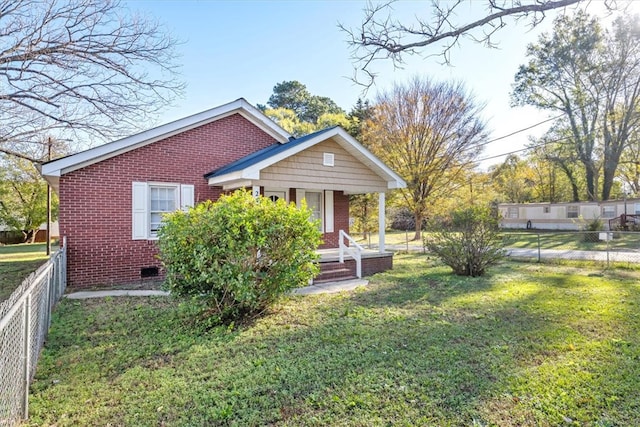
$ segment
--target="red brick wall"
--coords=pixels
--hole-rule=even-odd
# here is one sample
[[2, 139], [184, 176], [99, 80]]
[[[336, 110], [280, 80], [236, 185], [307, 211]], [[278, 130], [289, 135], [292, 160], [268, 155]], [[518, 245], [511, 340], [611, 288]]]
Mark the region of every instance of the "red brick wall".
[[236, 114], [64, 175], [60, 180], [60, 235], [68, 238], [68, 278], [70, 287], [83, 287], [140, 281], [140, 268], [161, 265], [156, 258], [156, 242], [144, 240], [132, 240], [132, 181], [167, 182], [195, 185], [195, 202], [218, 198], [222, 188], [208, 186], [204, 174], [276, 142], [273, 138], [239, 115]]
[[393, 256], [382, 256], [384, 257], [362, 258], [362, 276], [369, 276], [379, 272], [390, 270], [393, 268]]

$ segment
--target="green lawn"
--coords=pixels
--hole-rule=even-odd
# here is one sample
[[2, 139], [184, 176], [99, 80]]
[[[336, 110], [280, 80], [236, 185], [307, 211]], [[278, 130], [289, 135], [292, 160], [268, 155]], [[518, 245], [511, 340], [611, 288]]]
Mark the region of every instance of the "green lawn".
[[46, 254], [46, 246], [43, 242], [38, 244], [24, 244], [0, 246], [0, 302], [8, 298], [27, 276], [37, 269], [48, 258]]
[[[613, 233], [614, 239], [608, 242], [599, 240], [598, 232], [588, 233], [580, 232], [543, 231], [545, 232], [506, 231], [502, 233], [506, 247], [513, 248], [537, 248], [539, 241], [541, 249], [588, 250], [606, 251], [608, 245], [610, 250], [619, 251], [640, 251], [640, 233], [624, 232]], [[423, 248], [422, 241], [412, 241], [414, 232], [394, 231], [386, 231], [385, 240], [386, 245], [400, 245], [404, 248], [408, 244], [409, 248]], [[370, 241], [373, 246], [378, 246], [378, 233], [371, 233], [370, 239], [363, 237], [361, 233], [352, 233], [352, 237], [360, 244], [366, 247]], [[423, 232], [423, 235], [428, 235], [428, 232]]]
[[613, 232], [613, 239], [608, 242], [599, 239], [599, 232], [514, 232], [504, 232], [503, 235], [506, 246], [513, 248], [537, 248], [539, 243], [541, 249], [587, 250], [606, 251], [608, 246], [609, 250], [622, 251], [640, 251], [640, 233], [623, 232], [625, 233]]
[[291, 426], [635, 426], [640, 416], [640, 283], [638, 271], [606, 272], [573, 267], [508, 262], [483, 278], [460, 278], [449, 275], [448, 269], [418, 254], [396, 256], [394, 270], [373, 277], [369, 287], [350, 293], [288, 298], [254, 325], [200, 332], [185, 321], [186, 308], [167, 298], [114, 298], [80, 301], [64, 300], [54, 314], [53, 323], [32, 387], [29, 425], [76, 425], [186, 426], [207, 425], [253, 426], [264, 425]]
[[[410, 248], [415, 247], [422, 248], [423, 244], [422, 241], [412, 241], [415, 232], [411, 231], [407, 232], [403, 231], [391, 230], [385, 232], [385, 245], [401, 245], [405, 246], [408, 242]], [[377, 247], [379, 239], [378, 231], [371, 233], [370, 237], [364, 237], [362, 233], [352, 233], [350, 234], [356, 241], [358, 243], [366, 248], [369, 243], [373, 246]]]

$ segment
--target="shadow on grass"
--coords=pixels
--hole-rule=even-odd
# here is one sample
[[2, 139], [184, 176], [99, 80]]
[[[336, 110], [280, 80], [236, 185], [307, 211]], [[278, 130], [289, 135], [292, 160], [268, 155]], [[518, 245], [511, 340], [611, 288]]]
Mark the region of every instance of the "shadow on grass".
[[290, 298], [253, 326], [235, 331], [220, 329], [204, 335], [185, 326], [175, 302], [166, 299], [63, 302], [56, 317], [33, 390], [31, 419], [34, 423], [156, 425], [473, 425], [562, 425], [573, 421], [590, 425], [628, 425], [638, 418], [637, 373], [640, 293], [636, 284], [574, 274], [539, 267], [504, 265], [484, 278], [460, 279], [439, 267], [428, 268], [416, 255], [398, 261], [396, 270], [375, 276], [366, 290], [334, 295]]

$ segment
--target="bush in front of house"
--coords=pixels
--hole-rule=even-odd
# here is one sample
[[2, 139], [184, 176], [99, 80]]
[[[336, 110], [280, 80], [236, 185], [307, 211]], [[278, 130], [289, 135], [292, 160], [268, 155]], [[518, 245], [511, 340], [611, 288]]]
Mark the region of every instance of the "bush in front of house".
[[438, 227], [434, 223], [430, 228], [438, 231], [426, 235], [424, 243], [426, 248], [451, 268], [456, 275], [477, 277], [484, 274], [487, 268], [500, 262], [505, 256], [502, 239], [499, 235], [499, 219], [491, 209], [475, 206], [451, 212], [451, 221]]
[[316, 222], [310, 222], [311, 212], [305, 207], [301, 209], [282, 200], [275, 202], [263, 197], [255, 198], [248, 191], [238, 191], [230, 195], [224, 195], [216, 202], [206, 201], [185, 212], [179, 211], [166, 215], [158, 233], [160, 256], [166, 270], [166, 287], [175, 295], [193, 297], [206, 304], [205, 314], [215, 323], [228, 323], [259, 314], [280, 296], [294, 288], [306, 285], [318, 272], [316, 250], [322, 238]]

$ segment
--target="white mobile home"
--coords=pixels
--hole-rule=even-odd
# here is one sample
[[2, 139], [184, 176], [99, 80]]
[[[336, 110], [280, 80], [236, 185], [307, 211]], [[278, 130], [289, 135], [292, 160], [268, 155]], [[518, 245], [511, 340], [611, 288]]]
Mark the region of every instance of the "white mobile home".
[[617, 218], [623, 215], [640, 215], [640, 198], [621, 200], [612, 200], [601, 202], [540, 203], [503, 203], [498, 205], [501, 216], [501, 227], [512, 229], [572, 230], [580, 230], [584, 224], [598, 218], [602, 220], [604, 228], [608, 229], [610, 219]]

